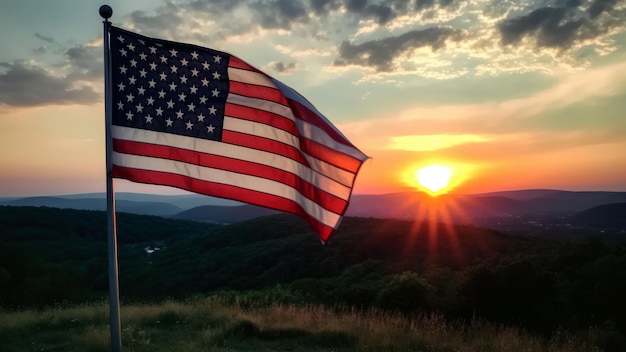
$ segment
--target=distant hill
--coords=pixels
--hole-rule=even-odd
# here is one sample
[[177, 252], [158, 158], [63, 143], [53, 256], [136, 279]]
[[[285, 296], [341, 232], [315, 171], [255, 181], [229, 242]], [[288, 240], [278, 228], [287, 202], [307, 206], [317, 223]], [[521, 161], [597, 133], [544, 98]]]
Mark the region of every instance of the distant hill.
[[218, 206], [204, 205], [184, 211], [171, 217], [177, 219], [181, 219], [205, 221], [226, 224], [234, 223], [252, 219], [263, 216], [281, 213], [279, 211], [252, 205], [230, 206]]
[[[435, 197], [423, 192], [407, 192], [384, 194], [364, 195], [354, 194], [345, 215], [359, 217], [388, 218], [406, 220], [435, 218], [439, 221], [462, 224], [475, 224], [479, 219], [498, 218], [561, 216], [570, 216], [601, 205], [626, 202], [626, 192], [579, 192], [545, 189], [533, 189], [473, 194], [446, 194]], [[234, 201], [199, 195], [159, 195], [128, 193], [116, 193], [117, 211], [133, 213], [221, 223], [233, 223], [279, 212]], [[90, 210], [106, 210], [105, 193], [91, 193], [49, 197], [34, 197], [11, 199], [0, 199], [0, 205], [19, 206], [42, 206]]]
[[607, 204], [591, 208], [576, 215], [572, 218], [572, 222], [579, 225], [602, 227], [626, 227], [626, 203], [615, 203], [611, 204]]

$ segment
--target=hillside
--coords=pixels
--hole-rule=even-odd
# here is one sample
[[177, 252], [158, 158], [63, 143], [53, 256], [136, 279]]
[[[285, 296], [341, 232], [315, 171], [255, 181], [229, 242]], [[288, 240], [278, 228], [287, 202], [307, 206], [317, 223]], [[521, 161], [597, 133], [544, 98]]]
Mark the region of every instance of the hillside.
[[[583, 329], [610, 321], [618, 330], [626, 332], [626, 307], [622, 304], [626, 291], [626, 251], [623, 245], [607, 245], [596, 239], [576, 243], [506, 235], [497, 231], [432, 222], [391, 220], [347, 217], [328, 245], [322, 246], [303, 220], [294, 216], [279, 214], [228, 225], [222, 225], [129, 214], [118, 214], [120, 289], [124, 302], [156, 302], [171, 298], [185, 298], [221, 292], [227, 296], [246, 295], [256, 299], [294, 303], [389, 310], [411, 314], [418, 312], [437, 312], [453, 318], [470, 319], [475, 316], [497, 324], [513, 325], [528, 330], [550, 333], [560, 328]], [[104, 212], [32, 207], [0, 207], [0, 305], [5, 309], [97, 300], [107, 295], [108, 280], [107, 267], [106, 221]]]
[[571, 219], [573, 223], [586, 226], [592, 226], [606, 228], [620, 228], [626, 231], [626, 203], [615, 203], [611, 204], [607, 204], [591, 208], [576, 215]]

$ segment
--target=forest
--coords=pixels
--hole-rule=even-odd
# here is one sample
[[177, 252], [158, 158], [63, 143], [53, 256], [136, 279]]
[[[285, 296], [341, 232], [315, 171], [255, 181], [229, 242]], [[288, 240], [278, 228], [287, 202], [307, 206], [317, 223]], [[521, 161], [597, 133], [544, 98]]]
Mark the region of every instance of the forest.
[[[510, 235], [495, 230], [435, 223], [346, 217], [328, 245], [322, 245], [303, 220], [293, 216], [278, 214], [229, 225], [167, 219], [161, 217], [118, 213], [120, 290], [123, 303], [154, 303], [218, 295], [224, 298], [246, 296], [256, 305], [287, 304], [313, 304], [362, 310], [374, 308], [410, 316], [431, 313], [462, 320], [481, 319], [490, 323], [512, 326], [544, 336], [551, 336], [560, 330], [574, 333], [596, 326], [605, 336], [606, 350], [623, 350], [626, 346], [626, 240], [607, 242], [596, 236], [572, 240]], [[0, 307], [6, 311], [102, 301], [108, 297], [106, 216], [104, 212], [40, 207], [5, 207], [0, 207]]]

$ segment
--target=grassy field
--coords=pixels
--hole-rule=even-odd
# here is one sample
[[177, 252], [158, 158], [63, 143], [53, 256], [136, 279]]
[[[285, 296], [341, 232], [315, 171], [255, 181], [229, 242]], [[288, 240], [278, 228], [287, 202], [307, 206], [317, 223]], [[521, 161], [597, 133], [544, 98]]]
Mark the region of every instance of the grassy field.
[[[124, 351], [306, 351], [490, 351], [552, 351], [557, 352], [600, 351], [589, 342], [595, 340], [594, 331], [590, 330], [583, 336], [561, 334], [548, 339], [528, 334], [515, 328], [499, 327], [477, 321], [467, 322], [448, 322], [438, 315], [426, 315], [412, 318], [375, 311], [357, 311], [325, 308], [320, 306], [275, 305], [267, 307], [255, 307], [251, 302], [239, 300], [227, 303], [223, 299], [207, 298], [184, 302], [165, 302], [161, 304], [123, 305], [121, 310], [122, 324], [122, 340]], [[0, 312], [0, 351], [7, 352], [44, 351], [109, 351], [108, 303], [102, 303], [42, 310], [28, 310], [13, 312]]]

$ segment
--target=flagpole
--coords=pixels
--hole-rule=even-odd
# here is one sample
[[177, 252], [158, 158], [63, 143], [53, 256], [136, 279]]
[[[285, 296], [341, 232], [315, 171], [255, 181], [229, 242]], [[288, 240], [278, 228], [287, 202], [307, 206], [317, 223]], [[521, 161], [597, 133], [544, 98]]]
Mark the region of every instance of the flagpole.
[[118, 257], [115, 202], [112, 174], [112, 141], [111, 136], [112, 114], [112, 98], [111, 75], [110, 69], [111, 65], [111, 57], [109, 51], [109, 30], [112, 23], [108, 20], [112, 15], [112, 8], [107, 5], [102, 5], [99, 9], [99, 13], [104, 20], [103, 22], [104, 34], [103, 38], [104, 54], [105, 100], [105, 127], [106, 149], [106, 177], [107, 199], [107, 216], [109, 287], [110, 319], [111, 351], [116, 352], [121, 352], [121, 330], [119, 286]]

